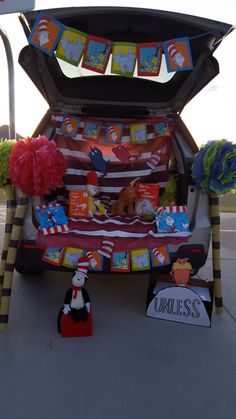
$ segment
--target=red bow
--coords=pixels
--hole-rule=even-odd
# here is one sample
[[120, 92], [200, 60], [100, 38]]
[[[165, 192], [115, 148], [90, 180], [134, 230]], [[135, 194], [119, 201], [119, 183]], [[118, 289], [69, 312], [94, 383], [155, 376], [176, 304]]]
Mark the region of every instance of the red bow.
[[78, 298], [77, 297], [78, 291], [79, 291], [83, 288], [76, 286], [72, 285], [73, 292], [72, 297], [74, 299]]

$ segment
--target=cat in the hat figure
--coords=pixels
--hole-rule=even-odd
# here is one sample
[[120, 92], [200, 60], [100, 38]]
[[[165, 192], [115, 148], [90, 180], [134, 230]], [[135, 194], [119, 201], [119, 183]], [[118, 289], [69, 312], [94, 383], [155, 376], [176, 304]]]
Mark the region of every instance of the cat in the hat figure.
[[89, 296], [87, 291], [84, 287], [87, 279], [87, 273], [90, 263], [90, 259], [89, 254], [80, 258], [78, 262], [78, 266], [72, 278], [72, 286], [66, 292], [64, 300], [64, 306], [59, 312], [57, 320], [58, 331], [63, 337], [86, 336], [92, 335], [92, 316]]
[[92, 171], [87, 173], [87, 179], [87, 187], [86, 187], [90, 195], [89, 198], [89, 216], [92, 216], [91, 217], [96, 214], [101, 215], [106, 214], [106, 209], [104, 205], [99, 198], [99, 191], [98, 178], [96, 172]]

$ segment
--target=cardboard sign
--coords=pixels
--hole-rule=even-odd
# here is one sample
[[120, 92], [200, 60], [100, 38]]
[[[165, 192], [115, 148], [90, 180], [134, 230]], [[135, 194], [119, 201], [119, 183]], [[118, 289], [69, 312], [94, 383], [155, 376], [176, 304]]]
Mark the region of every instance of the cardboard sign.
[[[202, 299], [199, 294], [189, 287], [179, 286], [171, 286], [160, 289], [157, 293], [153, 293], [153, 297], [148, 305], [146, 314], [149, 317], [177, 322], [209, 327], [210, 325], [210, 319], [205, 307]], [[210, 296], [209, 294], [209, 299], [206, 295], [205, 300], [209, 300]], [[209, 293], [209, 291], [206, 287], [205, 291]]]
[[6, 14], [10, 13], [21, 12], [29, 10], [33, 10], [35, 6], [35, 0], [1, 0], [0, 3], [0, 14]]

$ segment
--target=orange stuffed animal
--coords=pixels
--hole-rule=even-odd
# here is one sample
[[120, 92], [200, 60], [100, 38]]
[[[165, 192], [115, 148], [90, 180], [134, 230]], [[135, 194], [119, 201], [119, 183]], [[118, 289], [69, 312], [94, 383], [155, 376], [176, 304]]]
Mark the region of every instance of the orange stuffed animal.
[[112, 205], [111, 214], [116, 215], [123, 216], [128, 214], [130, 216], [135, 214], [135, 202], [137, 197], [136, 192], [136, 187], [135, 183], [140, 178], [136, 178], [127, 186], [122, 189], [120, 193], [119, 199]]

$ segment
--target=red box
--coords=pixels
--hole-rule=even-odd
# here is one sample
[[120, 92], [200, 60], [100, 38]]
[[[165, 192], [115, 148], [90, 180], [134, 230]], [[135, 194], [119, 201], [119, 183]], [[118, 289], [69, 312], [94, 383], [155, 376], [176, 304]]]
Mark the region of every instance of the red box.
[[91, 336], [93, 331], [92, 313], [90, 312], [88, 315], [88, 320], [86, 321], [75, 322], [70, 315], [68, 315], [62, 314], [61, 319], [61, 333], [62, 337], [80, 337]]

